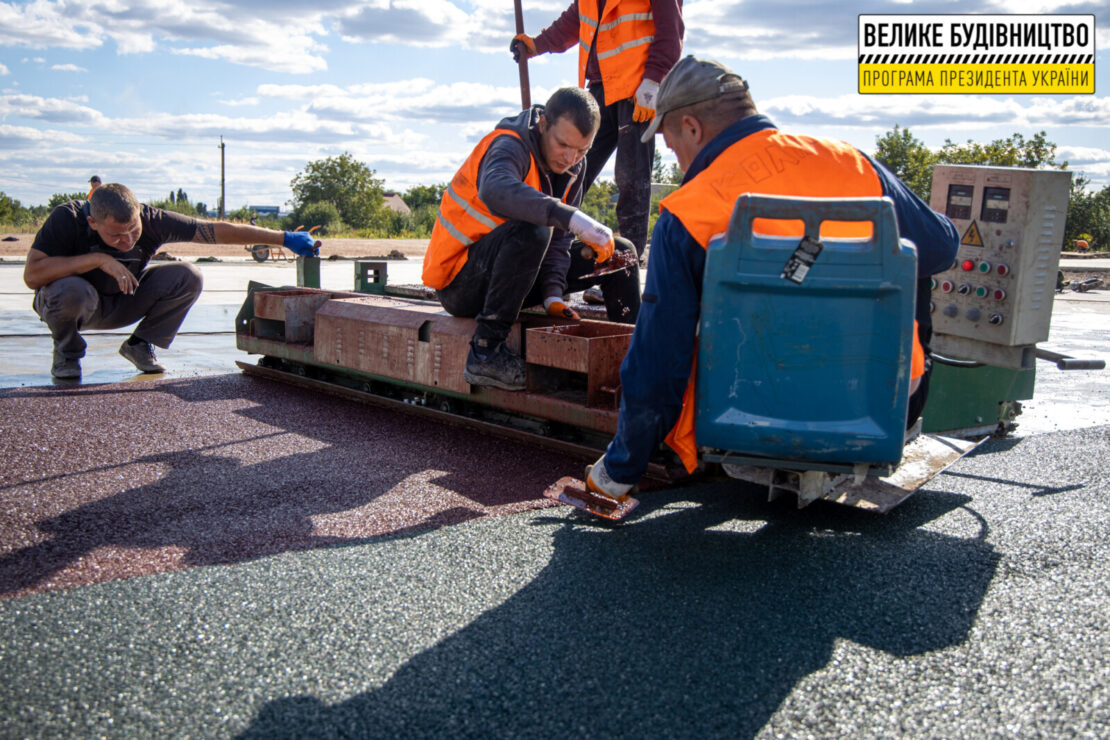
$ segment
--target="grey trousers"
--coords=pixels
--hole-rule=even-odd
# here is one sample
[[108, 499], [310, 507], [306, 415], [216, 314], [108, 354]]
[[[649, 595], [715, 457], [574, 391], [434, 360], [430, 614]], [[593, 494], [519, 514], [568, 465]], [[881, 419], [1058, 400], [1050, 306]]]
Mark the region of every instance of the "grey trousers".
[[36, 290], [33, 304], [34, 310], [49, 327], [54, 340], [54, 350], [68, 359], [79, 359], [85, 355], [86, 343], [79, 333], [82, 329], [117, 329], [139, 321], [133, 335], [161, 348], [169, 347], [189, 310], [201, 294], [203, 281], [201, 272], [191, 264], [171, 263], [148, 267], [141, 273], [135, 294], [101, 294], [86, 280], [77, 276], [63, 277]]

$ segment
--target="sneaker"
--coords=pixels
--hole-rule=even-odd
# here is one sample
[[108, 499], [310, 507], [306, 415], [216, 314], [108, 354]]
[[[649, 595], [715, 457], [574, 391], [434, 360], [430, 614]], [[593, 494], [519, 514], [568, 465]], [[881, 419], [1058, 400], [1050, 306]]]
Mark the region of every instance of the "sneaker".
[[82, 373], [79, 358], [67, 358], [55, 350], [53, 357], [53, 362], [51, 373], [54, 378], [65, 379], [75, 379], [80, 378]]
[[587, 304], [600, 305], [604, 304], [604, 298], [600, 289], [596, 287], [591, 287], [583, 292], [583, 299]]
[[463, 375], [464, 380], [473, 385], [489, 386], [511, 391], [519, 391], [525, 389], [525, 364], [522, 358], [510, 350], [502, 341], [493, 352], [483, 358], [478, 355], [472, 345], [468, 355]]
[[132, 345], [126, 340], [119, 349], [119, 354], [136, 366], [142, 373], [163, 373], [166, 369], [157, 362], [153, 346], [144, 340]]

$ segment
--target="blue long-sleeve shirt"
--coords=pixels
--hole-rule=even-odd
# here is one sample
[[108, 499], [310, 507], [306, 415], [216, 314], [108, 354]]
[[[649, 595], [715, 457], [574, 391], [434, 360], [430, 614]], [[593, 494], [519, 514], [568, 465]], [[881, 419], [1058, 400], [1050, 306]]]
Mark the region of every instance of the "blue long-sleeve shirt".
[[[605, 468], [616, 482], [636, 484], [646, 469], [651, 456], [676, 423], [693, 364], [706, 252], [674, 215], [664, 210], [654, 227], [642, 304], [630, 346], [621, 368], [622, 395], [617, 432], [605, 453]], [[900, 237], [912, 240], [918, 249], [918, 276], [927, 276], [948, 268], [954, 260], [960, 236], [948, 218], [935, 212], [880, 163], [867, 156], [880, 181], [883, 194], [894, 201]], [[717, 135], [695, 158], [684, 178], [683, 185], [703, 171], [725, 150], [744, 137], [761, 130], [777, 128], [767, 117], [758, 115], [739, 120]]]

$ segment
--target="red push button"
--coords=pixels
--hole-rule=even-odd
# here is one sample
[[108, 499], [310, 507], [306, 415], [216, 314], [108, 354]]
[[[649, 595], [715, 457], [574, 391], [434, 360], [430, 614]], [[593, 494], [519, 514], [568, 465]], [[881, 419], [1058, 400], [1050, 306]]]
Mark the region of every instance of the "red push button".
[[1009, 274], [1010, 270], [1009, 266], [1005, 264], [999, 264], [996, 269], [998, 275], [1005, 275]]
[[973, 271], [975, 267], [975, 262], [969, 259], [965, 260], [961, 263], [961, 269], [968, 272]]
[[993, 293], [994, 299], [1000, 301], [1005, 300], [1006, 296], [1006, 291], [1003, 289], [995, 289]]
[[949, 293], [952, 291], [954, 286], [952, 282], [945, 279], [940, 285], [942, 292]]

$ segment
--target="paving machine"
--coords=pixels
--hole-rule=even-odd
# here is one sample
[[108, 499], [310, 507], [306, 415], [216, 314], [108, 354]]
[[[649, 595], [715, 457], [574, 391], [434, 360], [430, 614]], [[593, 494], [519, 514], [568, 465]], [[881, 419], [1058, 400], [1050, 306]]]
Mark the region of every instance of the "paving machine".
[[[905, 430], [917, 279], [915, 247], [898, 237], [892, 202], [884, 198], [810, 199], [744, 195], [739, 199], [727, 233], [711, 243], [707, 255], [698, 343], [697, 437], [706, 469], [764, 487], [770, 497], [792, 492], [802, 506], [819, 499], [886, 512], [999, 428], [1013, 412], [1013, 391], [988, 408], [969, 408], [949, 386], [999, 360], [987, 350], [978, 356], [946, 357], [948, 376], [937, 377], [922, 422]], [[536, 311], [523, 311], [507, 342], [527, 363], [527, 389], [521, 393], [468, 385], [461, 376], [475, 322], [449, 316], [426, 288], [388, 285], [386, 262], [356, 261], [354, 291], [321, 290], [318, 259], [297, 258], [298, 287], [275, 288], [253, 284], [236, 321], [238, 348], [261, 357], [257, 365], [238, 363], [243, 370], [499, 434], [521, 437], [593, 460], [615, 433], [620, 399], [620, 367], [634, 327], [597, 320], [567, 321]], [[1011, 366], [1030, 354], [1011, 345], [1038, 341], [1027, 331], [1018, 331], [1044, 303], [1024, 304], [1041, 283], [1024, 278], [1025, 271], [1056, 271], [1036, 261], [1027, 269], [1017, 239], [1007, 235], [1002, 260], [982, 257], [968, 273], [1008, 280], [1002, 289], [1018, 311], [995, 310], [983, 317], [986, 327], [997, 328], [993, 315], [1001, 312], [1011, 334], [992, 333], [973, 338], [1006, 348], [999, 353]], [[580, 480], [563, 479], [545, 494], [613, 520], [632, 510], [586, 492]], [[822, 239], [821, 224], [828, 221], [869, 222], [870, 238]], [[761, 219], [790, 220], [805, 227], [803, 239], [760, 236]], [[665, 483], [685, 474], [662, 447], [646, 478]], [[954, 202], [979, 207], [975, 194], [956, 189]], [[934, 301], [934, 310], [949, 318], [948, 304]], [[937, 331], [953, 336], [948, 322], [937, 322]], [[993, 219], [1002, 200], [988, 199]], [[974, 325], [967, 306], [960, 318]]]

